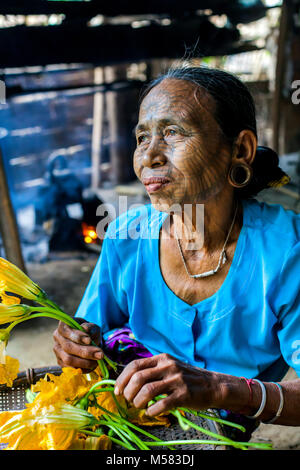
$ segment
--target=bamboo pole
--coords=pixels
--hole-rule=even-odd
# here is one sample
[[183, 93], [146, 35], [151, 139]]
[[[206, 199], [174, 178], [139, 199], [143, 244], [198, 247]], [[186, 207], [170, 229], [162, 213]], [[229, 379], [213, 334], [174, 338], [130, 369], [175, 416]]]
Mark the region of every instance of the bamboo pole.
[[[104, 108], [104, 92], [96, 92], [94, 96], [93, 122], [92, 145], [92, 166], [91, 185], [93, 189], [99, 188], [101, 181], [101, 173], [100, 169], [101, 161], [101, 148], [103, 132]], [[97, 85], [102, 84], [104, 80], [103, 71], [103, 67], [96, 67], [94, 73], [94, 84]]]
[[275, 85], [273, 104], [273, 148], [278, 154], [280, 151], [280, 131], [282, 108], [282, 90], [284, 83], [285, 73], [287, 64], [286, 63], [286, 46], [288, 34], [288, 7], [284, 1], [283, 3], [281, 13], [279, 32], [277, 54], [276, 68]]
[[9, 192], [1, 149], [0, 147], [0, 231], [4, 247], [6, 258], [20, 268], [24, 273], [26, 271], [21, 248], [17, 223]]

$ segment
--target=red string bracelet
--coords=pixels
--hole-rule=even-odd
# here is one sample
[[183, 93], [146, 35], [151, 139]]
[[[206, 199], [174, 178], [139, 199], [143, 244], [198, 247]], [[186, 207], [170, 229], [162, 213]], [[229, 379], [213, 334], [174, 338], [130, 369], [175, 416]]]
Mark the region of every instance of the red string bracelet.
[[250, 396], [247, 404], [239, 413], [243, 413], [247, 411], [248, 407], [251, 405], [253, 396], [253, 393], [251, 385], [254, 384], [254, 380], [252, 379], [248, 379], [244, 377], [239, 377], [242, 379], [246, 381], [249, 391]]

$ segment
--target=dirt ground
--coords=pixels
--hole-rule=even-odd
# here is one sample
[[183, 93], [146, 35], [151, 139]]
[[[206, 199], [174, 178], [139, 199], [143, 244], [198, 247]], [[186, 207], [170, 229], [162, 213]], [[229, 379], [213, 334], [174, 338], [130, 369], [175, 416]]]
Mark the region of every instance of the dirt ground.
[[[60, 254], [60, 258], [41, 264], [27, 264], [29, 276], [34, 280], [47, 292], [49, 296], [67, 312], [72, 315], [76, 311], [99, 255], [86, 253]], [[52, 333], [56, 327], [57, 321], [45, 319], [37, 319], [25, 323], [14, 329], [8, 346], [8, 354], [19, 359], [22, 371], [28, 368], [42, 367], [56, 364], [55, 356], [52, 350], [53, 344]], [[262, 424], [254, 434], [252, 440], [272, 441], [275, 449], [282, 450], [300, 450], [300, 428]], [[294, 371], [290, 370], [285, 378], [296, 378]]]

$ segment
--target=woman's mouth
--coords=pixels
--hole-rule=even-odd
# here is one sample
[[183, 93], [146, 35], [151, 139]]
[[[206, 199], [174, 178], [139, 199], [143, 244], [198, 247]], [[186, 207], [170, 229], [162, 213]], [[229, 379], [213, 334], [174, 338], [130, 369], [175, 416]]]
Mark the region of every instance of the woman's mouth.
[[146, 178], [142, 181], [148, 193], [152, 193], [156, 192], [160, 190], [172, 182], [169, 179], [165, 178], [154, 177], [152, 178]]

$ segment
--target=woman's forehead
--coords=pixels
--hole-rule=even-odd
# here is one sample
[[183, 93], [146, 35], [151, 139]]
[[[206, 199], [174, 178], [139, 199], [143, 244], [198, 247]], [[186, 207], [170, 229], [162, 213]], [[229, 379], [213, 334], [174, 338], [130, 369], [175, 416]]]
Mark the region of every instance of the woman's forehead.
[[175, 115], [178, 118], [188, 119], [199, 118], [199, 113], [212, 113], [215, 107], [213, 99], [206, 90], [191, 82], [186, 80], [167, 78], [151, 89], [142, 102], [140, 108], [139, 119], [144, 121], [163, 118], [170, 118]]

